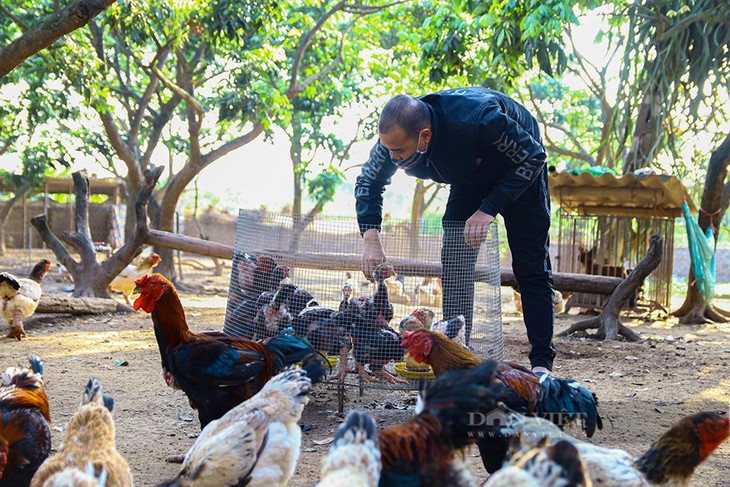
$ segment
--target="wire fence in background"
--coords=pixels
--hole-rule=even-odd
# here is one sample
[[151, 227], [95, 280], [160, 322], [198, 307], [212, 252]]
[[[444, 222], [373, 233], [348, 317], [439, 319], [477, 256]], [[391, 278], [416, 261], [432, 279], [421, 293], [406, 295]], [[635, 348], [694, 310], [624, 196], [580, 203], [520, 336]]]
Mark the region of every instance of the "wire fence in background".
[[[378, 286], [365, 279], [361, 270], [363, 241], [355, 218], [317, 218], [308, 222], [296, 221], [290, 216], [278, 213], [241, 210], [238, 219], [225, 330], [230, 335], [260, 338], [278, 333], [288, 324], [297, 325], [296, 318], [304, 312], [314, 314], [317, 309], [326, 309], [324, 317], [343, 310], [343, 299], [355, 302], [377, 297]], [[485, 243], [478, 250], [467, 247], [463, 237], [463, 223], [444, 230], [440, 222], [425, 222], [414, 230], [407, 220], [389, 220], [382, 226], [381, 239], [388, 261], [397, 273], [383, 281], [393, 313], [386, 325], [396, 332], [392, 340], [400, 342], [398, 334], [408, 325], [400, 323], [418, 308], [424, 308], [416, 316], [431, 316], [433, 326], [441, 320], [463, 315], [459, 338], [481, 357], [502, 360], [504, 351], [501, 306], [499, 249], [496, 224], [491, 226]], [[410, 379], [421, 376], [403, 371], [403, 358], [386, 354], [368, 363], [371, 372], [383, 366], [392, 373]], [[280, 284], [290, 284], [288, 293], [301, 293], [297, 299], [281, 298], [287, 302], [289, 316], [279, 317], [279, 306], [263, 308], [275, 299], [277, 289], [284, 290]], [[453, 269], [446, 280], [442, 275], [442, 251], [444, 261]], [[371, 348], [386, 347], [380, 337], [367, 345]], [[329, 355], [336, 354], [337, 345], [321, 351]], [[449, 252], [442, 249], [443, 241], [448, 242]], [[309, 332], [319, 325], [309, 323]], [[357, 354], [359, 346], [355, 343], [353, 353]], [[352, 354], [346, 358], [353, 365]]]

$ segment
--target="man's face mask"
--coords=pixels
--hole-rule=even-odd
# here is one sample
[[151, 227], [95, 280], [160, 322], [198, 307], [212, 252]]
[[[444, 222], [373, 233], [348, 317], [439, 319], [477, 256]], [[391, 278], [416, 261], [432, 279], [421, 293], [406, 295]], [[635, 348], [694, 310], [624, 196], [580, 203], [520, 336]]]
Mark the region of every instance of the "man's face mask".
[[421, 151], [419, 148], [421, 144], [421, 138], [422, 130], [419, 134], [416, 149], [409, 157], [400, 160], [396, 160], [391, 157], [392, 162], [400, 169], [407, 170], [412, 168], [422, 163], [426, 158], [426, 150]]

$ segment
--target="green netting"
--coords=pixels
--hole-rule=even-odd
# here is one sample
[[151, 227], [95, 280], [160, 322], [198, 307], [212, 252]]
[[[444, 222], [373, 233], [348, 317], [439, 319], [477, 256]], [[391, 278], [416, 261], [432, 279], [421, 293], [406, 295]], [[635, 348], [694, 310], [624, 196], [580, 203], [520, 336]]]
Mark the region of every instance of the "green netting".
[[691, 213], [688, 205], [685, 200], [682, 204], [682, 212], [685, 220], [688, 237], [688, 243], [691, 260], [692, 269], [696, 278], [696, 285], [706, 303], [709, 305], [714, 297], [714, 290], [716, 278], [715, 265], [715, 242], [712, 230], [712, 226], [708, 227], [706, 231], [703, 231], [696, 220]]

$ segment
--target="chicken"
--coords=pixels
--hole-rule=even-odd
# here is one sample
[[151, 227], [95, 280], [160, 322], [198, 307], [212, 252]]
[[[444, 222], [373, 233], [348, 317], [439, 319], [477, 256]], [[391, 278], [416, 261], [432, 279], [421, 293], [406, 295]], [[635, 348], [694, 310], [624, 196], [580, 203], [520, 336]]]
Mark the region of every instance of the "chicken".
[[[225, 319], [223, 331], [230, 336], [252, 339], [257, 336], [256, 330], [262, 323], [254, 323], [257, 315], [265, 305], [271, 303], [275, 296], [280, 285], [286, 278], [289, 272], [289, 267], [275, 265], [275, 261], [271, 258], [263, 256], [256, 261], [258, 266], [251, 277], [252, 289], [246, 291], [245, 298], [234, 306], [232, 305], [236, 300], [236, 293], [232, 291], [230, 296]], [[267, 289], [252, 297], [253, 289]], [[272, 271], [265, 270], [272, 266]], [[262, 338], [259, 333], [258, 338]]]
[[41, 282], [50, 269], [51, 263], [48, 259], [42, 259], [35, 264], [27, 278], [20, 278], [10, 273], [4, 272], [0, 273], [0, 300], [2, 316], [8, 323], [10, 327], [8, 338], [16, 338], [19, 342], [23, 337], [27, 336], [23, 326], [23, 321], [35, 312], [42, 294]]
[[294, 295], [298, 287], [291, 284], [283, 284], [273, 296], [269, 303], [264, 304], [257, 312], [253, 322], [253, 336], [257, 339], [274, 336], [289, 325], [292, 320], [292, 315], [289, 311], [287, 303]]
[[[508, 407], [521, 413], [541, 415], [561, 426], [579, 421], [586, 435], [591, 438], [597, 428], [602, 429], [602, 421], [597, 409], [597, 401], [594, 395], [576, 381], [556, 378], [548, 374], [537, 375], [525, 368], [514, 363], [500, 362], [497, 368], [497, 377], [501, 385], [500, 398]], [[468, 369], [483, 363], [481, 358], [440, 333], [424, 330], [404, 333], [402, 343], [403, 347], [417, 362], [430, 364], [435, 375], [439, 376], [451, 370]], [[502, 464], [491, 461], [496, 456], [504, 456], [509, 443], [502, 438], [486, 438], [478, 443], [485, 466], [490, 473], [496, 470]]]
[[441, 306], [443, 291], [441, 278], [437, 277], [427, 277], [423, 279], [422, 283], [417, 286], [415, 291], [416, 297], [416, 305], [423, 306], [428, 306], [432, 307]]
[[338, 311], [343, 312], [347, 310], [349, 306], [350, 299], [355, 297], [353, 287], [347, 283], [342, 286], [342, 290], [341, 290], [343, 298], [339, 304]]
[[352, 315], [353, 321], [351, 334], [353, 341], [353, 354], [360, 381], [370, 382], [370, 377], [364, 366], [369, 363], [372, 373], [380, 379], [392, 383], [405, 383], [408, 382], [395, 376], [383, 367], [393, 360], [401, 360], [403, 356], [403, 350], [400, 345], [400, 335], [388, 325], [394, 315], [393, 307], [389, 300], [388, 288], [384, 281], [389, 277], [395, 275], [394, 267], [388, 263], [384, 263], [377, 266], [374, 271], [373, 276], [376, 282], [376, 290], [372, 297], [359, 297], [350, 301], [347, 309]]
[[105, 475], [106, 485], [110, 487], [131, 487], [133, 483], [132, 475], [127, 462], [116, 450], [115, 441], [115, 425], [111, 413], [114, 402], [112, 397], [104, 395], [101, 383], [96, 378], [90, 378], [85, 388], [81, 405], [68, 422], [66, 434], [61, 451], [48, 458], [38, 470], [32, 480], [30, 487], [41, 487], [57, 473], [69, 468], [86, 469], [88, 464], [93, 465], [95, 475], [101, 477]]
[[336, 433], [333, 444], [328, 454], [322, 461], [321, 478], [316, 487], [377, 487], [379, 482], [381, 470], [381, 455], [377, 443], [377, 435], [375, 423], [371, 417], [364, 412], [352, 411]]
[[415, 331], [421, 329], [426, 329], [425, 325], [416, 317], [411, 315], [402, 319], [399, 325], [399, 331], [401, 334], [407, 331]]
[[511, 457], [509, 463], [489, 477], [483, 487], [545, 487], [589, 487], [593, 485], [588, 473], [587, 468], [577, 448], [568, 441], [561, 440], [554, 444], [550, 444], [550, 437], [542, 438], [534, 448], [524, 451], [517, 450]]
[[[566, 301], [575, 293], [571, 292], [560, 293], [562, 292], [553, 289], [554, 297], [554, 314], [556, 315], [560, 314], [564, 312], [566, 308]], [[516, 290], [513, 290], [514, 296], [514, 303], [517, 313], [522, 314], [522, 304], [521, 293]]]
[[491, 434], [497, 426], [481, 421], [474, 421], [474, 417], [479, 417], [501, 409], [494, 392], [496, 362], [486, 362], [472, 369], [448, 373], [436, 378], [428, 387], [422, 399], [422, 406], [419, 413], [407, 422], [379, 431], [378, 442], [382, 457], [382, 470], [379, 485], [383, 487], [402, 487], [407, 485], [460, 487], [474, 485], [474, 479], [469, 469], [460, 458], [461, 450], [482, 436]]
[[394, 314], [393, 306], [389, 301], [389, 292], [385, 280], [389, 277], [396, 274], [392, 265], [388, 263], [384, 263], [377, 266], [373, 272], [373, 276], [376, 283], [376, 290], [372, 297], [365, 297], [361, 296], [350, 300], [348, 308], [363, 317], [368, 326], [374, 329], [387, 327], [389, 323], [393, 318]]
[[291, 334], [288, 329], [274, 337], [261, 342], [231, 337], [218, 332], [203, 334], [193, 333], [187, 324], [184, 310], [173, 284], [161, 275], [155, 274], [138, 278], [136, 290], [140, 295], [134, 303], [135, 310], [142, 309], [151, 314], [160, 353], [163, 371], [169, 373], [177, 386], [185, 392], [192, 407], [197, 410], [202, 429], [214, 419], [218, 419], [235, 406], [255, 395], [268, 380], [286, 367], [301, 361], [313, 383], [320, 382], [326, 372], [313, 347], [306, 340]]
[[695, 470], [730, 434], [730, 418], [714, 412], [700, 412], [681, 419], [671, 427], [638, 458], [633, 457], [623, 450], [601, 447], [575, 438], [560, 430], [556, 425], [542, 418], [525, 417], [518, 414], [511, 414], [506, 426], [502, 430], [501, 434], [510, 437], [518, 435], [523, 439], [524, 448], [532, 448], [539, 439], [547, 436], [554, 440], [566, 440], [575, 446], [586, 465], [594, 486], [609, 487], [688, 486]]
[[433, 324], [430, 329], [433, 331], [438, 332], [443, 334], [463, 347], [466, 347], [465, 332], [465, 319], [464, 315], [458, 315], [449, 319], [445, 319]]
[[429, 308], [425, 307], [420, 307], [413, 310], [411, 316], [415, 317], [423, 324], [425, 328], [430, 329], [433, 323], [435, 316], [435, 312]]
[[84, 471], [76, 467], [68, 467], [52, 475], [43, 483], [43, 487], [102, 487], [107, 485], [107, 479], [106, 470], [102, 468], [99, 473], [96, 472], [93, 464], [88, 463]]
[[354, 321], [358, 318], [350, 311], [339, 312], [323, 307], [310, 307], [305, 309], [292, 321], [291, 325], [294, 329], [296, 334], [308, 340], [316, 350], [323, 354], [332, 356], [339, 355], [339, 379], [344, 380], [348, 372], [347, 362], [349, 352], [352, 348], [352, 338], [351, 333]]
[[345, 272], [345, 281], [342, 286], [349, 286], [351, 290], [351, 298], [356, 298], [360, 293], [360, 285], [357, 279], [353, 278], [352, 274], [349, 272]]
[[300, 454], [302, 432], [297, 423], [301, 417], [304, 406], [308, 403], [311, 381], [303, 369], [289, 369], [271, 378], [257, 394], [232, 409], [220, 418], [209, 423], [203, 430], [187, 454], [177, 478], [161, 485], [186, 485], [194, 487], [212, 487], [245, 485], [249, 487], [284, 487], [293, 474]]
[[320, 304], [312, 294], [299, 286], [294, 286], [294, 291], [286, 302], [287, 308], [293, 317], [298, 315], [307, 308], [320, 306]]
[[51, 421], [48, 400], [44, 389], [43, 366], [38, 356], [30, 355], [30, 369], [9, 368], [2, 374], [2, 384], [0, 388], [0, 486], [27, 486], [38, 468], [49, 455], [51, 447], [51, 433], [48, 423]]
[[397, 276], [392, 276], [385, 280], [385, 283], [388, 288], [390, 300], [391, 302], [408, 305], [411, 305], [411, 296], [406, 292], [403, 277], [399, 275]]
[[116, 291], [122, 293], [127, 304], [131, 305], [130, 297], [135, 287], [135, 280], [143, 276], [152, 272], [152, 269], [158, 265], [162, 258], [156, 253], [152, 253], [140, 259], [137, 264], [130, 264], [112, 280], [109, 286], [110, 291]]

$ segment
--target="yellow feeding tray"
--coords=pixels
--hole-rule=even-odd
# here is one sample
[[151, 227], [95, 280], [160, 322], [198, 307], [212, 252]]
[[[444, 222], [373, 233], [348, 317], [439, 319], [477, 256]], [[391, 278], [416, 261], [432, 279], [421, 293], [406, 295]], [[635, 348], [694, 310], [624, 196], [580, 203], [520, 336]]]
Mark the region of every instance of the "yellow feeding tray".
[[[330, 365], [328, 366], [333, 368], [336, 367], [339, 363], [339, 357], [337, 356], [333, 356], [325, 355], [326, 359], [326, 362]], [[322, 361], [325, 366], [327, 366], [328, 365], [323, 362], [325, 362], [324, 358], [320, 355], [320, 360]]]
[[395, 369], [397, 374], [409, 380], [432, 380], [436, 377], [430, 367], [430, 365], [426, 371], [410, 370], [407, 367], [406, 362], [395, 362]]

